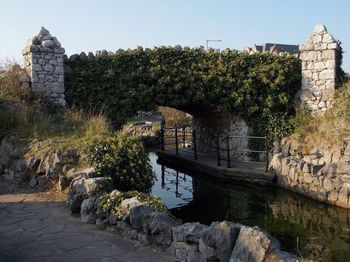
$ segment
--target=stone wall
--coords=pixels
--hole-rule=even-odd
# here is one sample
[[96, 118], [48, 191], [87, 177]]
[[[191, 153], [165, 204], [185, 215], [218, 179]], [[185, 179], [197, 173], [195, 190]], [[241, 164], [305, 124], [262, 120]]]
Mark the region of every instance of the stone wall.
[[[51, 189], [57, 183], [61, 190], [62, 190], [68, 185], [70, 180], [82, 173], [76, 169], [79, 163], [79, 152], [73, 148], [68, 149], [65, 152], [59, 149], [53, 149], [62, 142], [53, 140], [47, 143], [40, 141], [35, 141], [31, 143], [31, 147], [35, 149], [35, 153], [30, 152], [28, 145], [24, 145], [15, 139], [13, 138], [4, 138], [0, 140], [0, 181], [2, 180], [19, 185], [23, 185], [27, 183], [33, 188], [41, 190]], [[83, 172], [85, 172], [90, 168], [86, 168]]]
[[[227, 221], [219, 222], [214, 222], [209, 226], [195, 222], [182, 224], [165, 212], [156, 211], [140, 201], [137, 197], [128, 198], [121, 201], [119, 205], [107, 210], [103, 209], [100, 196], [101, 191], [108, 179], [106, 177], [92, 178], [82, 176], [72, 181], [67, 196], [67, 203], [73, 213], [80, 213], [81, 220], [86, 223], [95, 224], [110, 231], [120, 232], [130, 238], [137, 240], [146, 245], [156, 245], [165, 250], [174, 257], [176, 261], [198, 262], [203, 261], [283, 261], [297, 262], [301, 260], [294, 255], [280, 250], [280, 244], [277, 239], [258, 227], [251, 227]], [[106, 195], [111, 203], [116, 203], [115, 201], [121, 193], [117, 189]]]
[[65, 107], [66, 103], [64, 91], [64, 60], [63, 58], [65, 51], [56, 37], [52, 37], [48, 30], [42, 27], [38, 35], [29, 40], [23, 51], [24, 61], [25, 68], [31, 79], [31, 84], [30, 86], [33, 92], [45, 94], [44, 95], [52, 102], [60, 106]]
[[277, 184], [282, 187], [319, 201], [324, 202], [346, 208], [350, 208], [350, 144], [344, 144], [344, 147], [329, 149], [316, 148], [312, 149], [308, 154], [298, 152], [299, 143], [289, 138], [284, 138], [280, 144], [275, 144], [274, 154], [269, 166], [269, 171], [276, 173], [277, 177]]
[[322, 25], [317, 25], [313, 33], [306, 43], [300, 46], [300, 58], [302, 62], [302, 83], [301, 92], [299, 93], [302, 106], [308, 108], [314, 114], [321, 114], [331, 107], [335, 95], [336, 79], [336, 67], [337, 63], [336, 58], [336, 51], [338, 48], [338, 42], [327, 31], [326, 27]]
[[[220, 152], [221, 157], [226, 158], [226, 153], [227, 143], [226, 136], [247, 136], [249, 133], [249, 128], [243, 119], [239, 118], [227, 113], [213, 110], [208, 110], [203, 114], [193, 115], [193, 128], [196, 132], [197, 151], [210, 154], [216, 157], [217, 155], [217, 136], [219, 133], [219, 145], [221, 149]], [[231, 155], [232, 159], [241, 160], [248, 160], [249, 156], [241, 150], [236, 152], [236, 148], [244, 149], [248, 149], [248, 140], [245, 138], [231, 138], [230, 143]]]

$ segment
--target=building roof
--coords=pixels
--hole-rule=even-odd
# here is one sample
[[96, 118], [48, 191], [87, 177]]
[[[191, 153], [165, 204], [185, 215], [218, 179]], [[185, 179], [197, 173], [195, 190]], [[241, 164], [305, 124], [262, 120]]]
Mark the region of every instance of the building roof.
[[256, 45], [255, 43], [253, 47], [248, 47], [244, 49], [246, 51], [255, 53], [256, 52], [263, 52], [276, 53], [287, 52], [294, 55], [299, 53], [299, 45], [282, 44], [274, 43], [265, 43], [261, 45]]

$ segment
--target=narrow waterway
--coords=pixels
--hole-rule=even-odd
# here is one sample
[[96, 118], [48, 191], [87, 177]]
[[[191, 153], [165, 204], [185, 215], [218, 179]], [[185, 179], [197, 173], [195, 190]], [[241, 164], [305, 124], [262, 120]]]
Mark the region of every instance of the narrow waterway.
[[181, 172], [175, 168], [171, 168], [157, 163], [157, 155], [152, 152], [148, 155], [157, 178], [151, 192], [162, 198], [172, 214], [185, 222], [197, 221], [208, 225], [212, 222], [226, 220], [263, 228], [280, 240], [282, 249], [316, 261], [349, 261], [350, 255], [350, 210], [327, 205], [288, 191], [276, 188], [260, 188], [250, 184], [220, 183], [209, 179], [198, 173]]

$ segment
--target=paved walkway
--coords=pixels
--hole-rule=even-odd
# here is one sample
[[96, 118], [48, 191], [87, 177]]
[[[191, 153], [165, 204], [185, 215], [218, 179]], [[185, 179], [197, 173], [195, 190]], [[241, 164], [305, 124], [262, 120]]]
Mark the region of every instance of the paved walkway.
[[61, 197], [58, 197], [53, 194], [28, 193], [18, 192], [18, 190], [8, 190], [7, 185], [0, 183], [0, 261], [5, 262], [14, 261], [18, 262], [25, 261], [31, 262], [56, 261], [68, 261], [72, 262], [79, 261], [150, 261], [173, 261], [163, 253], [141, 245], [126, 239], [118, 235], [102, 230], [97, 229], [95, 225], [89, 225], [81, 222], [79, 218], [71, 216], [69, 211], [65, 207]]

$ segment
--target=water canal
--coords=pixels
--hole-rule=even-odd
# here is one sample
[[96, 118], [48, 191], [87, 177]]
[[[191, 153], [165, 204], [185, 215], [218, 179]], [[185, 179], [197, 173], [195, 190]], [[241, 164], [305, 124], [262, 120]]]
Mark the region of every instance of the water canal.
[[248, 184], [218, 183], [196, 173], [191, 173], [182, 171], [159, 164], [157, 155], [151, 151], [149, 155], [152, 166], [157, 178], [151, 192], [162, 198], [174, 216], [186, 222], [198, 221], [208, 225], [214, 221], [228, 220], [252, 226], [256, 225], [266, 230], [280, 240], [282, 249], [316, 261], [349, 261], [350, 253], [350, 210], [327, 205], [288, 191], [276, 188], [261, 188]]

